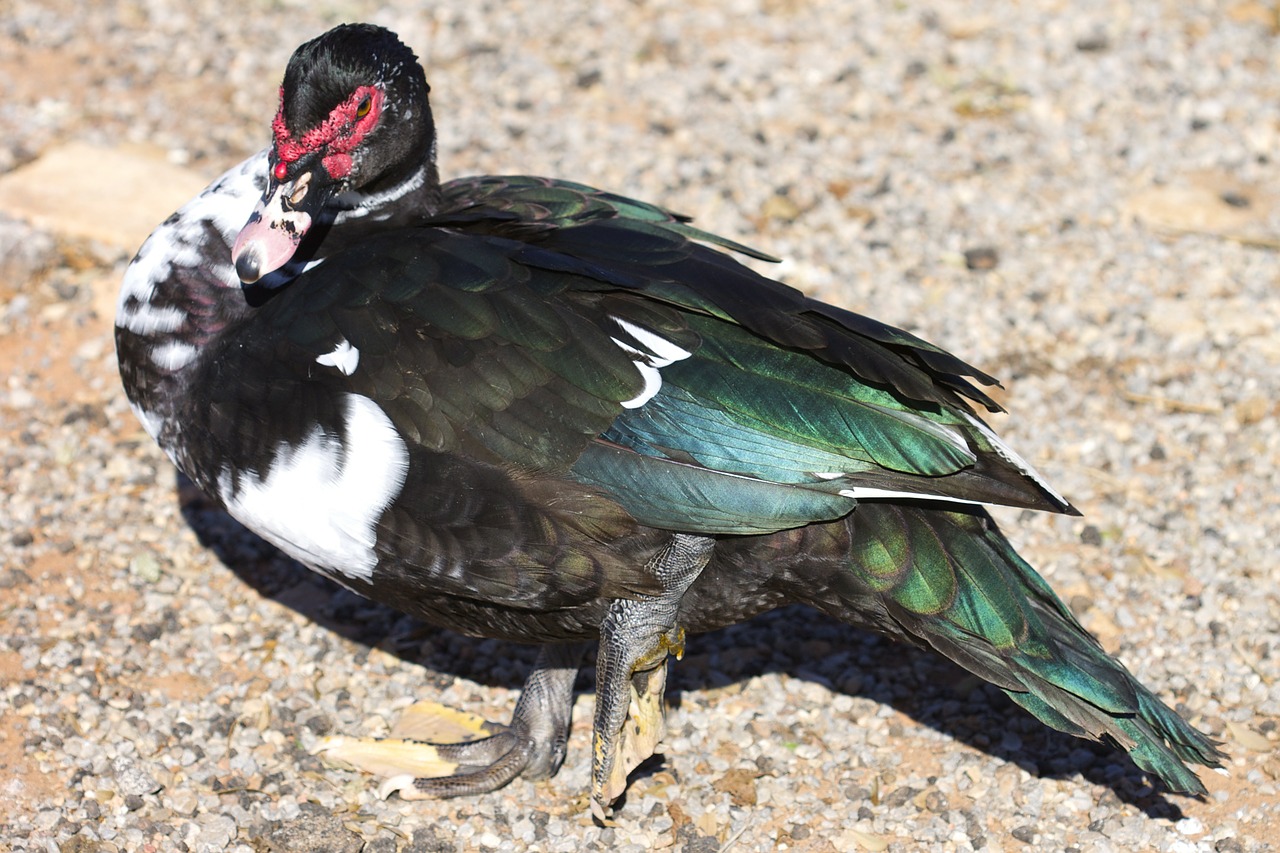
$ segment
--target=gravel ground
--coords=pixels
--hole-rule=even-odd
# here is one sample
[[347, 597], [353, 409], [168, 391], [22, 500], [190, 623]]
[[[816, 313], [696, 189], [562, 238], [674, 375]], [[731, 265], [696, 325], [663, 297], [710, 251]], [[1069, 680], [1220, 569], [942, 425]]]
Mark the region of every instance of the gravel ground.
[[117, 385], [110, 334], [114, 291], [136, 236], [86, 239], [71, 210], [25, 223], [21, 198], [0, 207], [0, 440], [6, 498], [0, 510], [0, 848], [24, 851], [756, 850], [1265, 850], [1280, 837], [1280, 601], [1273, 567], [1280, 535], [1280, 204], [1280, 13], [1268, 3], [1004, 3], [757, 0], [546, 3], [443, 0], [385, 5], [329, 0], [264, 2], [8, 0], [0, 29], [0, 178], [35, 200], [46, 188], [23, 174], [69, 142], [91, 142], [155, 165], [131, 176], [93, 155], [50, 170], [71, 199], [99, 204], [98, 224], [166, 215], [146, 200], [176, 188], [175, 165], [207, 178], [265, 144], [282, 67], [296, 44], [343, 20], [367, 19], [396, 28], [424, 59], [433, 88], [443, 174], [524, 172], [569, 177], [697, 213], [699, 224], [789, 259], [773, 271], [810, 292], [920, 333], [1006, 380], [999, 430], [1085, 511], [1084, 519], [1001, 512], [1008, 532], [1111, 651], [1231, 752], [1228, 775], [1206, 774], [1206, 801], [1163, 796], [1114, 753], [1050, 732], [950, 665], [791, 608], [694, 641], [672, 675], [669, 752], [635, 777], [614, 828], [594, 828], [585, 816], [592, 681], [583, 678], [568, 761], [558, 778], [457, 802], [379, 802], [364, 777], [323, 766], [306, 751], [324, 732], [377, 733], [412, 699], [428, 697], [505, 719], [533, 653], [436, 631], [356, 598], [282, 559], [183, 485], [134, 420]]

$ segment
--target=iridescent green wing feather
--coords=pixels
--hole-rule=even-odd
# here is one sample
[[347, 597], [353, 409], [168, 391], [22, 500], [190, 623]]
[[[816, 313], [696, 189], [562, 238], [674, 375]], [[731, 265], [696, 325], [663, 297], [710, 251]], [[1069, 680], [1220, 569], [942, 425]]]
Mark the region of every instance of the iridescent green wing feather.
[[[858, 609], [868, 606], [862, 590], [870, 591], [902, 632], [1001, 688], [1011, 699], [1054, 728], [1078, 736], [1108, 741], [1128, 751], [1139, 766], [1159, 777], [1177, 792], [1204, 793], [1204, 787], [1182, 761], [1218, 766], [1222, 756], [1214, 744], [1156, 698], [1086, 632], [1038, 574], [1018, 556], [984, 511], [956, 512], [913, 506], [869, 505], [848, 517], [853, 543], [848, 592], [842, 597]], [[839, 614], [840, 593], [818, 604]]]
[[[671, 525], [674, 506], [686, 507], [696, 484], [711, 510], [682, 517], [707, 532], [758, 532], [843, 514], [867, 489], [1063, 510], [1068, 505], [1003, 452], [1004, 448], [973, 416], [967, 400], [995, 407], [966, 377], [985, 384], [995, 381], [941, 350], [893, 327], [809, 300], [799, 292], [757, 274], [704, 244], [751, 251], [696, 229], [668, 211], [574, 184], [527, 178], [485, 178], [447, 185], [457, 209], [441, 217], [466, 230], [513, 240], [513, 256], [526, 266], [578, 279], [566, 299], [583, 298], [588, 289], [613, 296], [598, 303], [606, 325], [612, 318], [686, 343], [688, 355], [661, 367], [661, 388], [642, 406], [625, 409], [602, 438], [609, 447], [589, 447], [573, 469], [580, 478], [618, 494], [631, 512], [648, 524]], [[746, 508], [755, 497], [779, 503], [779, 513], [761, 515]], [[677, 313], [655, 323], [655, 305], [666, 305]], [[653, 461], [670, 463], [672, 482], [663, 488], [663, 467]], [[822, 498], [785, 491], [821, 491]]]

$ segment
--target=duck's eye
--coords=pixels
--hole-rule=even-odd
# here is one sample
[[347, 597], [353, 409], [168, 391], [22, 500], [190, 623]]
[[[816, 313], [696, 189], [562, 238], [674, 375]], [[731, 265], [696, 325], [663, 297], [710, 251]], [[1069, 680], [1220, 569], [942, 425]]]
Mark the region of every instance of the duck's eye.
[[356, 110], [356, 118], [364, 118], [370, 111], [372, 106], [371, 97], [366, 96], [359, 103]]

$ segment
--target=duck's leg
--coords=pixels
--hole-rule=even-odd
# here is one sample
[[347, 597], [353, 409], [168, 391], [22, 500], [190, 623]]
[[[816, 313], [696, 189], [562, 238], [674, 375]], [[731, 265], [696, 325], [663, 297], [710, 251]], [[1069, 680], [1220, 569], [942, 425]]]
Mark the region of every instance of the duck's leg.
[[714, 539], [678, 533], [661, 553], [647, 567], [664, 589], [658, 596], [635, 600], [625, 599], [613, 601], [602, 624], [597, 663], [596, 707], [593, 724], [593, 754], [591, 811], [597, 820], [606, 821], [613, 801], [625, 790], [627, 774], [655, 752], [664, 734], [663, 703], [667, 654], [683, 655], [684, 629], [676, 624], [679, 606], [684, 594], [709, 561], [715, 543]]
[[573, 700], [573, 686], [587, 643], [544, 646], [526, 682], [510, 723], [503, 725], [432, 702], [422, 702], [408, 708], [389, 739], [326, 737], [316, 750], [317, 754], [377, 775], [390, 777], [378, 788], [383, 798], [395, 792], [405, 799], [445, 798], [485, 793], [504, 786], [518, 776], [534, 779], [552, 776], [564, 761]]

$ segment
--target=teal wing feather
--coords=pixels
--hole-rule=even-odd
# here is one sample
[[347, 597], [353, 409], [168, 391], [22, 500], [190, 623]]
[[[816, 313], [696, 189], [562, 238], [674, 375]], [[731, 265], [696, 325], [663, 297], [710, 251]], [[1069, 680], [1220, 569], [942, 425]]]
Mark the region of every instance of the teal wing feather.
[[[995, 380], [944, 351], [891, 326], [808, 299], [795, 290], [757, 274], [712, 247], [763, 255], [695, 228], [676, 213], [576, 184], [535, 178], [471, 178], [445, 186], [452, 207], [439, 217], [442, 223], [512, 241], [512, 256], [528, 267], [575, 278], [576, 298], [591, 290], [611, 295], [599, 303], [601, 312], [666, 337], [689, 353], [661, 367], [661, 387], [644, 405], [623, 410], [601, 438], [609, 449], [590, 448], [573, 470], [581, 479], [614, 492], [642, 522], [667, 527], [672, 502], [683, 505], [699, 475], [708, 498], [737, 490], [741, 511], [733, 518], [734, 501], [685, 518], [704, 532], [733, 533], [779, 529], [814, 508], [822, 512], [806, 520], [831, 519], [850, 510], [857, 498], [871, 491], [1074, 511], [978, 421], [969, 403], [998, 408], [975, 384], [992, 384]], [[792, 494], [797, 513], [783, 511], [774, 518], [746, 511], [749, 494], [785, 495], [788, 489], [824, 495]], [[628, 464], [643, 469], [655, 487], [634, 493], [637, 473], [623, 470]], [[662, 476], [653, 459], [672, 465], [670, 490], [661, 489]]]
[[1129, 752], [1137, 765], [1161, 779], [1175, 792], [1203, 794], [1206, 789], [1183, 762], [1219, 767], [1222, 757], [1215, 744], [1157, 699], [1091, 637], [1033, 568], [1020, 558], [984, 511], [961, 512], [885, 504], [863, 506], [846, 521], [852, 531], [852, 558], [845, 595], [813, 603], [841, 617], [866, 611], [868, 591], [877, 598], [885, 616], [913, 641], [933, 649], [1002, 689], [1011, 699], [1051, 727], [1081, 737], [1110, 742]]

